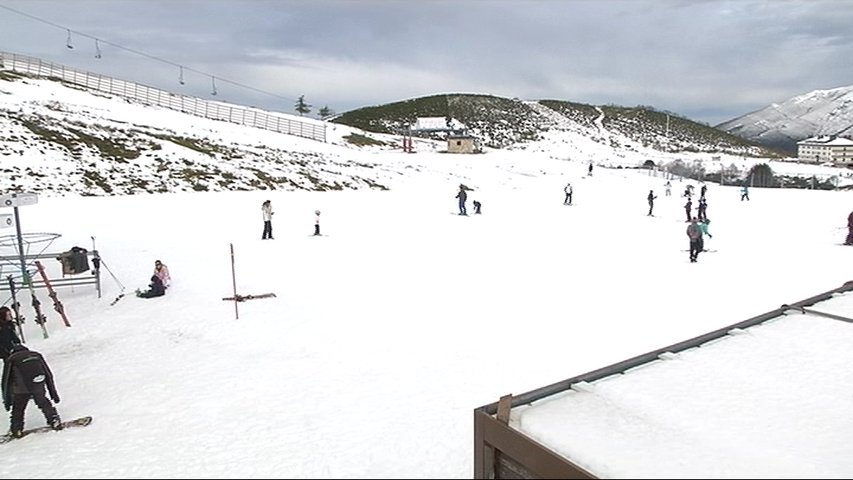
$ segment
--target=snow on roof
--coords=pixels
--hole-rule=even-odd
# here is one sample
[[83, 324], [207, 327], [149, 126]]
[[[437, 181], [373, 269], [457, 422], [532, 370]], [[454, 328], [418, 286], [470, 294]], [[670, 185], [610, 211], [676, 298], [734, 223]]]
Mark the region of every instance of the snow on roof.
[[[568, 390], [511, 410], [510, 425], [601, 478], [771, 478], [794, 477], [817, 478], [850, 478], [853, 474], [853, 456], [839, 454], [853, 442], [853, 404], [849, 388], [853, 381], [853, 324], [809, 313], [792, 312], [742, 330], [732, 330], [724, 337], [675, 354], [659, 355], [659, 359], [599, 380], [576, 384]], [[853, 292], [846, 292], [812, 306], [812, 310], [849, 317], [853, 307]]]
[[467, 128], [465, 124], [453, 118], [448, 119], [447, 117], [418, 117], [412, 129], [415, 130], [461, 130]]
[[833, 146], [853, 146], [853, 139], [843, 137], [827, 136], [819, 136], [808, 138], [797, 143], [800, 144], [817, 144]]

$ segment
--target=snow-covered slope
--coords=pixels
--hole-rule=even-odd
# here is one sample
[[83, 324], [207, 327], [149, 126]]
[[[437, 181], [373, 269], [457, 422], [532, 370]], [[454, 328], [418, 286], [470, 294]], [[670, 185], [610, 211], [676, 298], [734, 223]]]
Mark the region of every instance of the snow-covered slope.
[[[91, 196], [204, 191], [308, 190], [315, 191], [372, 189], [387, 190], [414, 179], [417, 173], [439, 169], [435, 159], [421, 154], [446, 151], [446, 141], [414, 137], [416, 155], [402, 153], [400, 135], [370, 132], [338, 123], [327, 123], [326, 143], [148, 106], [48, 79], [0, 72], [0, 181], [0, 191], [28, 191], [52, 196], [77, 195]], [[530, 111], [540, 132], [499, 149], [485, 147], [483, 154], [470, 157], [473, 162], [502, 151], [521, 151], [564, 160], [576, 160], [614, 167], [636, 167], [650, 161], [657, 165], [705, 163], [708, 174], [724, 166], [736, 165], [743, 173], [756, 163], [773, 161], [754, 146], [728, 143], [683, 120], [658, 112], [542, 101], [519, 103], [517, 110]], [[493, 119], [489, 132], [502, 138], [514, 137], [513, 122]], [[786, 164], [773, 170], [785, 174]], [[502, 127], [508, 134], [495, 133]]]
[[717, 128], [762, 144], [796, 152], [796, 142], [815, 135], [843, 134], [853, 133], [853, 85], [827, 90], [818, 90], [797, 96], [780, 103], [775, 103], [765, 108], [720, 124]]

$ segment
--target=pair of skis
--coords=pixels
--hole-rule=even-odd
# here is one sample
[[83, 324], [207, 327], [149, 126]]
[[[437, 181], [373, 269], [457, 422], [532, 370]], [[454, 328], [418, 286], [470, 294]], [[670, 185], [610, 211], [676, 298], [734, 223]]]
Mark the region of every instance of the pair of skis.
[[[49, 339], [49, 334], [45, 325], [46, 321], [46, 317], [42, 312], [40, 307], [41, 303], [35, 295], [34, 289], [30, 280], [25, 277], [24, 283], [29, 286], [32, 300], [32, 305], [35, 310], [36, 314], [34, 321], [41, 328], [44, 339]], [[19, 302], [17, 302], [15, 284], [11, 275], [8, 278], [10, 290], [12, 297], [13, 310], [15, 311], [18, 326], [22, 341], [25, 341], [22, 324], [24, 319], [19, 310]]]
[[[71, 326], [64, 309], [64, 306], [59, 299], [48, 278], [43, 266], [39, 261], [35, 261], [35, 265], [47, 288], [55, 310], [59, 313], [64, 323], [67, 327]], [[40, 326], [44, 339], [50, 338], [46, 325], [47, 318], [43, 313], [41, 309], [41, 304], [36, 295], [31, 279], [24, 277], [24, 283], [29, 288], [32, 300], [32, 305], [36, 313], [34, 322]], [[15, 284], [11, 274], [8, 279], [12, 300], [13, 311], [15, 312], [16, 322], [22, 341], [25, 341], [22, 324], [24, 317], [20, 315], [19, 306], [16, 296]], [[28, 278], [28, 272], [24, 273]]]

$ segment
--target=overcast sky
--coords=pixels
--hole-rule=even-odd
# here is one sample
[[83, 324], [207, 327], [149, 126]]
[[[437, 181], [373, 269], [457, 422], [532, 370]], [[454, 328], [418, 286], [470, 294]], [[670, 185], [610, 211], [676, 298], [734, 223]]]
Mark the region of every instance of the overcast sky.
[[324, 105], [338, 112], [441, 93], [481, 93], [526, 100], [555, 99], [593, 104], [648, 105], [713, 125], [813, 90], [853, 85], [853, 2], [842, 0], [761, 1], [589, 0], [409, 0], [405, 1], [279, 0], [169, 0], [0, 0], [0, 51], [23, 54], [180, 93], [209, 97], [215, 89], [218, 99], [293, 113], [294, 102], [302, 94], [315, 112]]

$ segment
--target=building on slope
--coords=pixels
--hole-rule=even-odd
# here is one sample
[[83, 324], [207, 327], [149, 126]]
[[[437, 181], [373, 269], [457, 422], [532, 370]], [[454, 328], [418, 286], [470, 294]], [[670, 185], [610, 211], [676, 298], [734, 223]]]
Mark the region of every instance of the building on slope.
[[801, 161], [818, 164], [825, 163], [830, 163], [834, 166], [845, 167], [849, 167], [853, 166], [853, 139], [847, 137], [831, 135], [813, 137], [797, 142], [798, 152], [798, 157]]

